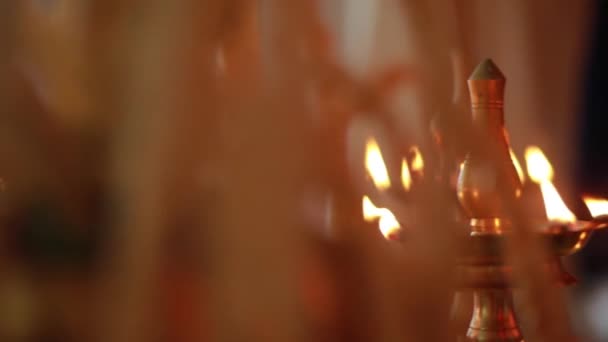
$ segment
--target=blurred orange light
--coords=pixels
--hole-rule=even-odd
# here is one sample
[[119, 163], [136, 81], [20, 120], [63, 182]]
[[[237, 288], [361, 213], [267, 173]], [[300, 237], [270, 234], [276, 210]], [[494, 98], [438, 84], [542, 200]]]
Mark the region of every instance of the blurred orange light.
[[366, 222], [372, 222], [377, 219], [379, 228], [384, 237], [387, 238], [395, 233], [400, 229], [400, 225], [393, 213], [389, 209], [385, 208], [380, 208], [376, 207], [368, 196], [363, 196], [362, 202], [363, 212], [363, 216]]
[[410, 150], [413, 154], [413, 158], [411, 164], [411, 168], [412, 172], [417, 172], [421, 174], [423, 173], [424, 165], [424, 160], [420, 151], [418, 147], [417, 146], [413, 146]]
[[375, 139], [373, 138], [369, 138], [366, 143], [365, 162], [365, 166], [376, 188], [380, 190], [384, 190], [388, 189], [391, 185], [390, 178], [379, 147]]
[[552, 182], [553, 176], [553, 168], [541, 149], [535, 146], [531, 146], [526, 149], [525, 156], [529, 178], [535, 183], [540, 185], [547, 217], [550, 220], [564, 222], [572, 222], [576, 221], [576, 217], [567, 207]]
[[517, 158], [517, 157], [512, 149], [510, 148], [509, 150], [511, 159], [514, 166], [516, 170], [521, 183], [523, 184], [525, 181], [526, 180], [524, 172], [522, 167]]
[[409, 168], [405, 159], [402, 160], [401, 169], [401, 181], [404, 189], [407, 191], [411, 188], [412, 180]]
[[608, 199], [588, 196], [584, 196], [583, 199], [585, 203], [591, 214], [594, 218], [599, 216], [608, 215]]

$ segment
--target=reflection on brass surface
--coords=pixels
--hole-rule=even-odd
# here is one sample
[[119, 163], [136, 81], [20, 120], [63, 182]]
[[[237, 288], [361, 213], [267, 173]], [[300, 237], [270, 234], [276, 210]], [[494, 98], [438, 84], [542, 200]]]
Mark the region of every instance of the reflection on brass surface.
[[[519, 177], [510, 157], [509, 146], [505, 136], [503, 107], [504, 91], [506, 80], [503, 74], [489, 58], [479, 64], [468, 80], [472, 109], [473, 122], [482, 135], [484, 140], [478, 143], [488, 145], [490, 151], [498, 155], [493, 158], [487, 158], [475, 151], [470, 152], [466, 157], [464, 164], [459, 176], [457, 190], [459, 200], [469, 217], [476, 220], [490, 222], [496, 219], [504, 218], [506, 212], [502, 202], [503, 190], [515, 200], [521, 192], [521, 183]], [[471, 225], [472, 230], [487, 232], [493, 230], [498, 233], [503, 232], [503, 225]]]
[[501, 234], [509, 230], [511, 224], [509, 220], [498, 218], [472, 218], [470, 221], [470, 225], [472, 228], [472, 232], [474, 235], [481, 234]]
[[511, 291], [507, 289], [483, 289], [475, 291], [474, 296], [474, 303], [475, 301], [473, 316], [466, 338], [467, 341], [483, 341], [487, 342], [494, 341], [511, 341], [516, 342], [523, 341], [522, 335], [516, 321]]

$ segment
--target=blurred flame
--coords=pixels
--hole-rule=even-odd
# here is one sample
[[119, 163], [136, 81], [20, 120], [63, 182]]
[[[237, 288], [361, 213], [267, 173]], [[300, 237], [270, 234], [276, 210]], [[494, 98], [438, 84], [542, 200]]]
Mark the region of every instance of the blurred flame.
[[401, 181], [404, 188], [407, 192], [409, 190], [411, 186], [412, 180], [409, 168], [405, 159], [402, 160], [401, 169]]
[[424, 161], [421, 153], [418, 147], [417, 146], [413, 146], [410, 150], [414, 155], [414, 156], [411, 163], [411, 170], [414, 172], [418, 172], [422, 174], [423, 173], [424, 165]]
[[575, 222], [576, 218], [574, 214], [570, 211], [561, 198], [558, 192], [554, 186], [551, 182], [545, 182], [540, 184], [546, 211], [547, 217], [550, 220], [560, 221], [567, 222]]
[[375, 139], [373, 138], [369, 138], [366, 143], [365, 166], [375, 186], [380, 190], [384, 190], [388, 189], [391, 185], [390, 179], [379, 147]]
[[[377, 189], [382, 190], [388, 189], [391, 185], [391, 181], [378, 144], [374, 138], [369, 138], [366, 143], [365, 164], [366, 169]], [[363, 196], [363, 216], [366, 222], [371, 222], [377, 219], [379, 228], [384, 237], [388, 238], [400, 229], [400, 225], [393, 213], [389, 209], [376, 207], [368, 196]], [[402, 164], [401, 178], [402, 184], [406, 190], [409, 190], [411, 183], [411, 177], [407, 162], [403, 159]]]
[[588, 196], [584, 196], [583, 199], [591, 214], [595, 218], [604, 215], [608, 215], [608, 199], [594, 197]]
[[582, 232], [577, 243], [575, 244], [574, 248], [576, 249], [580, 249], [583, 245], [588, 234], [588, 232]]
[[566, 222], [572, 222], [576, 221], [575, 215], [570, 211], [561, 198], [557, 190], [552, 182], [553, 176], [553, 168], [541, 149], [535, 146], [531, 146], [526, 149], [525, 156], [528, 174], [532, 181], [540, 185], [547, 217], [550, 220]]
[[514, 152], [511, 148], [509, 148], [510, 156], [513, 164], [515, 168], [521, 183], [523, 184], [524, 183], [526, 178], [521, 165], [519, 162], [517, 157]]
[[367, 196], [363, 196], [362, 204], [364, 220], [369, 222], [376, 218], [380, 216], [379, 212], [379, 208], [378, 208], [372, 203], [370, 198]]
[[371, 222], [379, 218], [378, 222], [379, 228], [384, 237], [387, 238], [398, 231], [400, 229], [400, 225], [393, 213], [389, 209], [385, 208], [379, 208], [374, 205], [368, 196], [363, 196], [362, 204], [363, 210], [363, 216], [366, 222]]
[[554, 173], [551, 165], [546, 157], [540, 148], [535, 146], [529, 146], [525, 152], [525, 156], [527, 167], [527, 171], [530, 178], [535, 183], [539, 184], [545, 181], [552, 181]]

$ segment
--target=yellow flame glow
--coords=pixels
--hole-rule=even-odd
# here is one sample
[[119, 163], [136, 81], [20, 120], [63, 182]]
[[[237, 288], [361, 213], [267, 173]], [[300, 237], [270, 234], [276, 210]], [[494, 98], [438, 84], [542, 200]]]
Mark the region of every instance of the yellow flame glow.
[[401, 228], [399, 223], [393, 213], [389, 209], [385, 208], [380, 208], [376, 207], [368, 196], [363, 196], [362, 202], [363, 212], [363, 216], [366, 222], [372, 222], [378, 218], [378, 222], [379, 228], [384, 237], [387, 238], [396, 232]]
[[544, 182], [540, 184], [543, 197], [545, 204], [545, 208], [548, 220], [552, 220], [566, 222], [576, 222], [576, 217], [569, 209], [565, 204], [561, 198], [557, 190], [554, 185], [550, 182]]
[[413, 146], [410, 150], [413, 154], [414, 155], [411, 163], [411, 168], [412, 172], [417, 172], [421, 174], [423, 173], [424, 167], [424, 160], [420, 151], [418, 147], [417, 146]]
[[542, 183], [544, 181], [552, 181], [554, 173], [551, 165], [541, 149], [535, 146], [530, 146], [526, 148], [525, 155], [527, 170], [529, 176], [532, 181], [538, 184]]
[[379, 147], [375, 139], [373, 138], [369, 138], [366, 143], [365, 166], [373, 182], [377, 189], [381, 190], [385, 190], [389, 188], [391, 184], [390, 178]]
[[363, 214], [364, 220], [369, 222], [380, 216], [379, 213], [379, 208], [378, 208], [372, 203], [370, 198], [367, 196], [363, 196], [362, 202]]
[[510, 156], [513, 164], [515, 168], [521, 183], [523, 184], [525, 181], [525, 175], [522, 167], [517, 157], [514, 152], [511, 148], [509, 148]]
[[404, 158], [402, 161], [401, 168], [401, 180], [403, 188], [407, 191], [411, 189], [412, 180], [408, 165], [407, 166], [407, 162]]
[[528, 174], [531, 180], [535, 183], [539, 184], [541, 189], [547, 217], [550, 220], [564, 222], [572, 222], [576, 221], [576, 217], [565, 204], [552, 182], [553, 176], [553, 168], [541, 149], [535, 146], [531, 146], [526, 149], [525, 156]]
[[594, 218], [599, 216], [608, 215], [608, 199], [588, 196], [584, 196], [583, 199], [585, 203], [591, 214]]

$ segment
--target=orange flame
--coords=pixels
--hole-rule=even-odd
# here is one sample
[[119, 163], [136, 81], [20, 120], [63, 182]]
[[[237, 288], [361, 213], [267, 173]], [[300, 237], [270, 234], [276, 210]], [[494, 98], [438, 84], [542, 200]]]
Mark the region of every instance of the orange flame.
[[510, 156], [513, 164], [515, 168], [521, 183], [523, 184], [525, 182], [526, 178], [522, 167], [516, 155], [513, 150], [509, 147]]
[[407, 191], [411, 188], [412, 180], [409, 168], [405, 159], [402, 160], [401, 169], [401, 180], [403, 188]]
[[[369, 138], [366, 143], [365, 166], [368, 173], [377, 189], [382, 190], [390, 189], [391, 183], [390, 178], [379, 147], [374, 138]], [[363, 196], [362, 202], [363, 216], [364, 220], [371, 223], [377, 219], [379, 228], [384, 237], [388, 238], [400, 229], [400, 225], [395, 216], [389, 209], [376, 207], [368, 196]], [[409, 190], [411, 183], [411, 175], [405, 159], [402, 161], [401, 180], [402, 184], [405, 190]]]
[[391, 187], [391, 183], [390, 178], [379, 147], [375, 139], [373, 138], [368, 138], [366, 145], [365, 162], [365, 166], [373, 182], [377, 189], [381, 190], [385, 190]]
[[591, 214], [594, 218], [605, 215], [608, 215], [608, 199], [594, 197], [588, 196], [584, 196], [583, 199], [585, 203]]
[[376, 207], [368, 196], [363, 196], [362, 203], [364, 220], [368, 222], [372, 222], [378, 218], [378, 222], [379, 228], [384, 237], [387, 238], [397, 232], [401, 228], [399, 223], [393, 213], [389, 209], [385, 208], [380, 208]]
[[565, 222], [572, 222], [576, 221], [576, 217], [566, 206], [552, 182], [554, 172], [550, 163], [540, 148], [533, 146], [529, 146], [525, 152], [525, 156], [528, 174], [531, 181], [540, 185], [547, 217], [550, 220]]
[[413, 154], [414, 155], [411, 163], [411, 169], [413, 172], [417, 172], [421, 174], [423, 173], [424, 165], [424, 160], [420, 151], [418, 147], [417, 146], [413, 146], [410, 150]]

